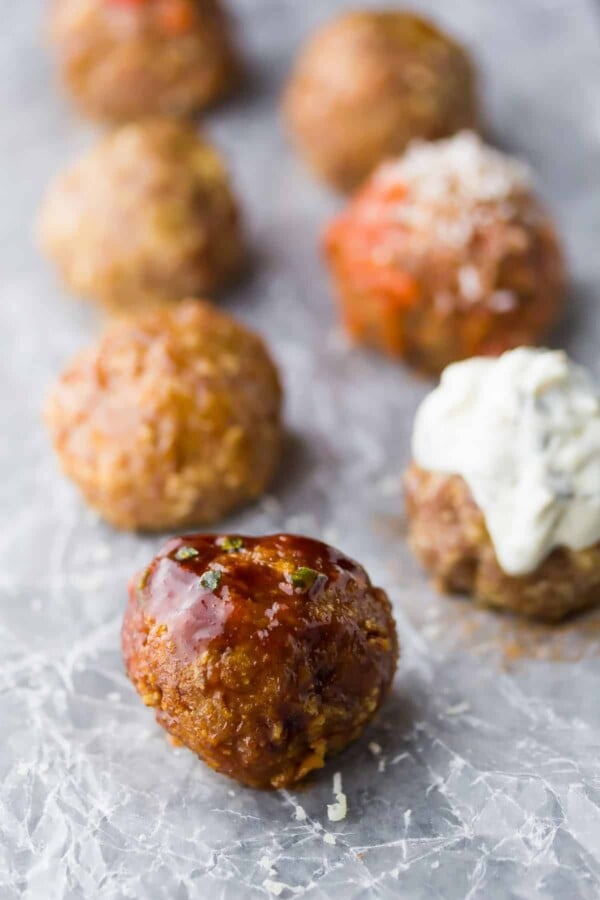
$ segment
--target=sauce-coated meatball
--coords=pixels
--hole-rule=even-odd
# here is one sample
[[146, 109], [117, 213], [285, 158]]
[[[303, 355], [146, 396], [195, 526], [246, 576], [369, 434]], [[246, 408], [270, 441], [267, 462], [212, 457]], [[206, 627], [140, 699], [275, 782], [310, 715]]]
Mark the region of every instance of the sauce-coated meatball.
[[389, 600], [382, 590], [374, 587], [362, 567], [335, 549], [309, 538], [281, 534], [265, 537], [197, 535], [172, 539], [130, 587], [130, 603], [123, 623], [122, 642], [126, 669], [144, 703], [155, 708], [157, 721], [177, 740], [198, 754], [209, 766], [249, 786], [276, 789], [292, 784], [323, 764], [325, 758], [355, 740], [374, 715], [390, 688], [399, 652]]
[[113, 322], [98, 342], [77, 356], [66, 369], [49, 397], [45, 416], [64, 472], [77, 484], [88, 503], [113, 525], [125, 529], [163, 530], [216, 521], [233, 508], [262, 494], [278, 462], [281, 438], [281, 391], [277, 372], [261, 339], [207, 303], [191, 300]]
[[600, 544], [580, 550], [558, 547], [533, 571], [521, 576], [508, 575], [500, 566], [486, 526], [485, 518], [462, 476], [425, 471], [413, 463], [404, 477], [409, 521], [409, 540], [414, 553], [433, 578], [436, 586], [442, 592], [468, 595], [482, 605], [506, 610], [543, 621], [554, 622], [598, 603], [600, 596]]
[[43, 248], [56, 265], [66, 284], [75, 294], [98, 301], [116, 312], [152, 305], [157, 302], [213, 292], [237, 274], [244, 254], [238, 210], [224, 165], [215, 150], [197, 135], [192, 127], [167, 119], [153, 119], [122, 127], [107, 138], [51, 184], [41, 210], [38, 230]]
[[327, 231], [325, 244], [345, 325], [354, 339], [401, 357], [423, 372], [438, 373], [450, 362], [477, 355], [498, 355], [509, 348], [538, 342], [560, 314], [564, 282], [562, 253], [554, 227], [532, 190], [528, 170], [521, 163], [482, 144], [474, 134], [466, 132], [444, 141], [414, 144], [404, 156], [381, 166]]
[[398, 11], [362, 11], [344, 14], [317, 32], [300, 55], [284, 100], [284, 111], [293, 137], [312, 168], [325, 179], [344, 191], [354, 188], [385, 158], [402, 152], [410, 141], [416, 138], [440, 138], [476, 124], [476, 103], [474, 75], [468, 55], [460, 46], [426, 20], [410, 13]]
[[81, 110], [89, 116], [117, 121], [135, 119], [154, 114], [188, 115], [214, 102], [229, 90], [236, 77], [236, 64], [225, 18], [218, 0], [52, 0], [49, 18], [49, 37], [55, 51], [65, 85]]

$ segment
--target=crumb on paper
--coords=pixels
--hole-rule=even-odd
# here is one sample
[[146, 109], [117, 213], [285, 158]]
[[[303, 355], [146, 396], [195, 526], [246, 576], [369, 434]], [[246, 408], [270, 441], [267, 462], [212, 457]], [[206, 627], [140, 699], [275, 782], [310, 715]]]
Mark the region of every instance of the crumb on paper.
[[451, 716], [458, 716], [470, 711], [471, 707], [468, 702], [465, 701], [460, 703], [447, 707], [445, 711], [446, 715]]
[[335, 836], [331, 833], [329, 832], [325, 832], [323, 836], [323, 842], [329, 845], [334, 845], [336, 844], [336, 840]]
[[294, 808], [294, 818], [298, 821], [305, 821], [307, 818], [307, 814], [305, 810], [302, 806], [297, 804]]
[[440, 866], [440, 862], [441, 861], [437, 860], [431, 863], [431, 869], [438, 869]]
[[298, 894], [302, 892], [304, 888], [289, 885], [283, 882], [271, 880], [272, 879], [265, 879], [262, 886], [271, 894], [278, 897], [285, 891], [288, 891], [294, 894]]
[[342, 788], [342, 778], [340, 772], [336, 772], [333, 777], [333, 792], [335, 799], [334, 803], [327, 805], [327, 812], [329, 820], [335, 822], [343, 820], [347, 814], [347, 799]]
[[271, 860], [267, 855], [263, 855], [258, 862], [259, 867], [267, 871], [270, 876], [276, 874], [276, 869]]
[[367, 745], [370, 751], [374, 756], [379, 756], [382, 751], [381, 745], [376, 742], [371, 742]]

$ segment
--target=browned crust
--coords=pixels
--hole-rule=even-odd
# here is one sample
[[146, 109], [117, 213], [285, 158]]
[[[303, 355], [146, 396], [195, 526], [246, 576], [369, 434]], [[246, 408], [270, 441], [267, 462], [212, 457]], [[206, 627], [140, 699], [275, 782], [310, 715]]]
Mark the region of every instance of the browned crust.
[[188, 116], [214, 103], [228, 93], [237, 81], [238, 66], [226, 19], [217, 0], [191, 0], [196, 22], [184, 35], [169, 35], [157, 27], [152, 5], [128, 9], [105, 0], [54, 0], [49, 13], [49, 36], [55, 50], [64, 84], [82, 112], [93, 118], [121, 122], [158, 114]]
[[241, 218], [224, 163], [214, 148], [200, 137], [192, 126], [160, 117], [118, 128], [51, 183], [39, 214], [38, 233], [43, 249], [57, 267], [66, 285], [74, 294], [99, 302], [113, 312], [144, 308], [162, 302], [213, 293], [238, 275], [244, 257]]
[[486, 527], [483, 514], [475, 502], [465, 481], [460, 476], [426, 472], [413, 463], [405, 473], [405, 489], [409, 523], [409, 539], [412, 550], [425, 568], [433, 577], [436, 586], [441, 592], [467, 594], [482, 605], [509, 610], [522, 615], [550, 622], [557, 622], [569, 615], [597, 604], [600, 599], [600, 544], [580, 551], [563, 548], [556, 548], [536, 570], [525, 576], [510, 576], [501, 569]]
[[325, 180], [344, 191], [354, 189], [384, 158], [401, 153], [414, 138], [437, 139], [477, 125], [477, 104], [474, 71], [468, 55], [461, 46], [421, 17], [404, 12], [364, 12], [345, 13], [316, 33], [302, 51], [295, 65], [284, 99], [284, 114], [294, 140], [312, 169]]
[[[450, 363], [477, 355], [498, 355], [514, 347], [538, 344], [557, 321], [563, 309], [566, 276], [562, 250], [554, 225], [535, 196], [526, 190], [510, 198], [511, 212], [509, 219], [493, 203], [482, 207], [482, 216], [465, 246], [445, 247], [427, 232], [417, 233], [407, 227], [404, 234], [395, 233], [383, 221], [379, 236], [360, 243], [355, 236], [364, 228], [373, 189], [369, 182], [342, 214], [327, 229], [324, 248], [331, 269], [342, 320], [352, 337], [393, 357], [400, 357], [425, 374], [438, 374]], [[378, 280], [359, 276], [357, 251], [374, 259], [385, 244], [393, 245], [393, 256], [378, 274]], [[467, 266], [476, 270], [481, 283], [481, 294], [475, 302], [466, 302], [459, 289], [460, 271]], [[382, 275], [405, 277], [413, 294], [407, 302], [399, 302], [381, 286]], [[499, 305], [498, 299], [508, 298], [508, 306]], [[457, 222], [463, 212], [456, 209]]]
[[79, 354], [65, 370], [50, 395], [46, 407], [46, 420], [64, 472], [76, 483], [87, 502], [114, 526], [124, 529], [161, 530], [214, 521], [238, 505], [259, 497], [271, 478], [278, 462], [281, 442], [281, 391], [277, 371], [260, 338], [207, 303], [192, 300], [122, 320], [116, 320], [96, 344]]

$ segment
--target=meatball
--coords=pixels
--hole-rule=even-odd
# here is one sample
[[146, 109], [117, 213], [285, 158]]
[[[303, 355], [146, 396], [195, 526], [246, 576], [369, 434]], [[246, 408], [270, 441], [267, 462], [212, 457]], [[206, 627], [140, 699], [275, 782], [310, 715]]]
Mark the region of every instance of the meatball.
[[281, 534], [264, 537], [196, 535], [171, 539], [144, 572], [131, 582], [129, 605], [123, 622], [122, 643], [126, 670], [145, 704], [155, 708], [158, 723], [211, 767], [247, 785], [260, 788], [280, 788], [294, 784], [360, 735], [387, 695], [396, 667], [398, 644], [390, 604], [383, 590], [373, 587], [363, 567], [319, 540]]
[[531, 189], [529, 172], [522, 164], [482, 144], [473, 133], [462, 133], [448, 140], [413, 145], [401, 159], [383, 164], [326, 232], [325, 251], [332, 271], [344, 323], [355, 340], [371, 345], [428, 373], [439, 373], [448, 363], [475, 355], [497, 355], [510, 348], [538, 342], [560, 314], [565, 277], [561, 250], [555, 228]]
[[260, 338], [207, 303], [192, 300], [114, 321], [100, 340], [75, 358], [67, 367], [48, 398], [46, 420], [63, 469], [76, 484], [89, 504], [116, 528], [150, 530], [170, 529], [215, 521], [237, 506], [260, 496], [273, 474], [279, 457], [281, 438], [281, 391], [277, 371]]
[[198, 137], [191, 127], [172, 120], [154, 119], [121, 127], [51, 184], [41, 211], [39, 223], [40, 242], [49, 257], [55, 262], [67, 286], [75, 293], [98, 301], [115, 312], [148, 306], [162, 301], [209, 293], [226, 283], [238, 271], [244, 253], [238, 212], [224, 165], [214, 149]]
[[600, 596], [600, 543], [580, 551], [558, 546], [533, 572], [520, 576], [509, 575], [500, 566], [481, 510], [476, 503], [466, 482], [461, 476], [426, 471], [413, 463], [405, 475], [405, 486], [409, 524], [409, 539], [413, 551], [426, 570], [431, 573], [438, 589], [444, 592], [470, 595], [481, 605], [500, 608], [543, 621], [554, 622], [598, 603]]
[[468, 55], [459, 45], [424, 19], [411, 13], [396, 11], [379, 12], [362, 11], [344, 14], [319, 31], [300, 55], [284, 99], [284, 113], [295, 141], [311, 166], [320, 176], [342, 190], [354, 189], [385, 157], [402, 152], [413, 138], [436, 139], [475, 125], [477, 116], [474, 73]]
[[53, 0], [49, 16], [49, 38], [54, 47], [65, 85], [82, 111], [92, 117], [117, 121], [125, 121], [155, 114], [188, 115], [207, 106], [229, 91], [236, 77], [236, 64], [226, 21], [218, 0]]

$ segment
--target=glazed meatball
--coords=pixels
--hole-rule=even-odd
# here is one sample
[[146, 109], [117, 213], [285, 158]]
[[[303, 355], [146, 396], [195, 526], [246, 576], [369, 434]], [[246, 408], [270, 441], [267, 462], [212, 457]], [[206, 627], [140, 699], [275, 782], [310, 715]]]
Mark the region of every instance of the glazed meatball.
[[109, 136], [50, 186], [39, 219], [40, 243], [56, 265], [65, 283], [74, 293], [99, 302], [113, 311], [131, 310], [164, 301], [208, 293], [221, 287], [238, 272], [243, 255], [239, 214], [222, 161], [213, 148], [198, 137], [192, 128], [173, 120], [157, 119], [124, 126]]
[[468, 56], [460, 46], [426, 20], [407, 12], [393, 11], [382, 12], [362, 11], [342, 15], [317, 33], [300, 55], [284, 100], [284, 112], [293, 138], [315, 172], [341, 190], [353, 189], [385, 158], [403, 151], [409, 142], [416, 138], [436, 139], [476, 125], [476, 96], [473, 70]]
[[404, 477], [410, 527], [409, 538], [412, 549], [426, 570], [431, 573], [438, 589], [444, 592], [470, 595], [482, 605], [499, 608], [544, 621], [555, 622], [598, 603], [600, 596], [600, 543], [579, 551], [559, 546], [532, 572], [521, 576], [508, 575], [500, 566], [481, 511], [462, 476], [425, 471], [413, 463]]
[[133, 580], [121, 637], [126, 670], [145, 704], [155, 708], [159, 724], [216, 770], [255, 788], [280, 788], [294, 784], [360, 735], [387, 695], [396, 667], [398, 644], [389, 601], [383, 590], [373, 587], [364, 568], [333, 548], [310, 538], [279, 534], [266, 537], [196, 535], [170, 540], [145, 571]]
[[591, 373], [569, 359], [563, 351], [519, 347], [495, 359], [479, 357], [456, 363], [444, 370], [439, 385], [424, 398], [417, 411], [411, 445], [414, 463], [405, 477], [411, 542], [415, 552], [443, 590], [468, 592], [481, 602], [552, 621], [600, 601], [600, 386]]
[[281, 433], [280, 414], [281, 392], [277, 371], [260, 338], [209, 304], [192, 300], [114, 321], [98, 342], [77, 356], [65, 370], [49, 397], [45, 416], [61, 465], [93, 508], [116, 528], [151, 530], [170, 529], [215, 521], [236, 507], [261, 495], [273, 474], [279, 457]]
[[226, 21], [218, 0], [52, 0], [49, 17], [49, 37], [56, 54], [64, 83], [81, 110], [89, 116], [116, 121], [131, 120], [154, 114], [189, 115], [213, 102], [229, 91], [236, 74], [236, 65]]
[[562, 254], [554, 227], [532, 191], [528, 170], [520, 163], [482, 144], [473, 133], [462, 133], [448, 140], [413, 145], [404, 156], [381, 166], [343, 213], [328, 227], [324, 247], [331, 268], [343, 320], [352, 338], [404, 360], [425, 373], [438, 373], [450, 362], [476, 355], [496, 355], [512, 347], [538, 342], [560, 314], [564, 282]]

